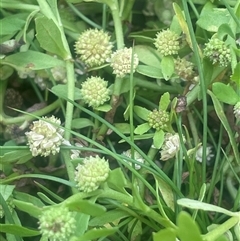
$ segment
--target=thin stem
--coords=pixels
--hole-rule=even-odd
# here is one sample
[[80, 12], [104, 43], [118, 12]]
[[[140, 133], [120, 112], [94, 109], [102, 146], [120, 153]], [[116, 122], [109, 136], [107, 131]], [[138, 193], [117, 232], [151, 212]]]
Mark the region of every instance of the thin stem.
[[188, 26], [189, 31], [193, 47], [193, 50], [196, 62], [198, 67], [200, 82], [200, 86], [202, 94], [203, 110], [203, 146], [202, 155], [203, 159], [202, 166], [202, 182], [205, 183], [206, 181], [206, 158], [207, 138], [207, 98], [206, 87], [204, 77], [203, 67], [201, 58], [199, 52], [199, 50], [194, 31], [191, 20], [190, 14], [188, 8], [187, 1], [183, 0], [182, 0], [182, 4], [183, 6], [184, 12]]

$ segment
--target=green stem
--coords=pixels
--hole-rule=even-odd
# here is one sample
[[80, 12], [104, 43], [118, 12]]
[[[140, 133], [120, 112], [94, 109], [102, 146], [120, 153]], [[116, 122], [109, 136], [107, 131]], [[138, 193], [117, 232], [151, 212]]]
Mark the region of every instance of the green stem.
[[226, 232], [237, 224], [240, 220], [240, 218], [236, 216], [232, 217], [222, 224], [216, 227], [216, 228], [204, 235], [203, 234], [203, 239], [206, 241], [210, 241], [215, 240]]
[[4, 113], [3, 106], [5, 95], [5, 93], [7, 86], [8, 81], [6, 80], [0, 80], [0, 124], [3, 119], [4, 114], [5, 115]]
[[15, 1], [15, 2], [13, 1], [9, 2], [9, 0], [3, 1], [5, 0], [1, 0], [1, 8], [12, 9], [16, 10], [17, 9], [21, 10], [30, 11], [40, 10], [39, 6], [29, 4], [19, 3], [19, 1]]
[[16, 124], [23, 123], [25, 121], [31, 121], [37, 118], [34, 116], [43, 116], [59, 107], [61, 102], [60, 101], [59, 99], [57, 100], [51, 104], [47, 106], [46, 107], [31, 113], [31, 115], [25, 114], [21, 116], [17, 117], [9, 117], [1, 116], [0, 114], [0, 123], [4, 124], [5, 125], [12, 124]]
[[182, 4], [183, 6], [184, 12], [188, 26], [189, 31], [193, 47], [194, 56], [198, 67], [200, 81], [200, 85], [202, 97], [203, 107], [203, 149], [202, 153], [203, 158], [202, 169], [202, 182], [205, 183], [206, 181], [206, 160], [207, 136], [207, 97], [206, 86], [204, 77], [204, 73], [202, 61], [199, 53], [199, 49], [198, 46], [193, 27], [191, 20], [191, 18], [188, 7], [187, 2], [188, 1], [182, 0]]

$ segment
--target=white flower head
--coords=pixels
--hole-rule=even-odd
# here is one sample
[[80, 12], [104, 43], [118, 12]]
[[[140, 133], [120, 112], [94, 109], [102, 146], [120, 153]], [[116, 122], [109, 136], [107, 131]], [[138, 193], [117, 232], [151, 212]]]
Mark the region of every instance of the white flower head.
[[[179, 136], [176, 132], [175, 134], [167, 133], [165, 137], [164, 144], [163, 142], [162, 150], [160, 152], [161, 156], [161, 160], [164, 161], [165, 161], [172, 158], [176, 155], [179, 150], [180, 146], [180, 141]], [[185, 138], [183, 135], [183, 140], [185, 144]]]
[[239, 120], [240, 120], [240, 101], [236, 103], [233, 109], [234, 112], [233, 112], [235, 116], [236, 119]]
[[[24, 133], [27, 137], [29, 146], [33, 156], [42, 155], [40, 156], [45, 156], [45, 157], [51, 154], [55, 155], [57, 153], [60, 151], [60, 146], [64, 140], [63, 135], [64, 131], [60, 126], [61, 123], [60, 120], [53, 116], [49, 118], [48, 117], [44, 117], [40, 120], [36, 121], [33, 122], [33, 126], [31, 127], [31, 131]], [[54, 125], [48, 122], [51, 122], [55, 124], [56, 125]]]
[[[134, 150], [134, 160], [138, 162], [143, 164], [144, 163], [144, 159], [143, 158], [138, 152]], [[130, 149], [122, 153], [122, 155], [127, 157], [130, 158], [131, 158], [131, 151]], [[137, 170], [141, 169], [141, 165], [137, 164], [134, 164], [134, 168]], [[133, 163], [128, 160], [123, 159], [125, 160], [123, 161], [130, 162], [128, 163], [132, 166]]]
[[[202, 144], [198, 149], [196, 153], [195, 157], [197, 161], [202, 163], [203, 159], [203, 149]], [[214, 154], [212, 152], [212, 148], [211, 146], [207, 146], [206, 149], [206, 154], [207, 162], [210, 162], [211, 160], [214, 156]]]

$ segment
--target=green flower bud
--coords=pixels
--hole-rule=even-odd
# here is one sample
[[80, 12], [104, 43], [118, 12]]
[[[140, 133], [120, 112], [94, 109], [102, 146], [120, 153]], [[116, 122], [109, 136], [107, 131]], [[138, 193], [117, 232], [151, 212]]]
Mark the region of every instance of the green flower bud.
[[157, 33], [154, 44], [158, 51], [164, 56], [173, 55], [178, 54], [178, 52], [180, 48], [179, 40], [179, 36], [174, 32], [168, 29]]
[[[123, 77], [127, 74], [130, 74], [131, 72], [132, 53], [132, 48], [126, 48], [118, 50], [111, 55], [110, 65], [113, 69], [113, 73], [116, 74], [117, 77]], [[133, 71], [134, 73], [138, 65], [139, 61], [137, 54], [134, 54], [133, 57]]]
[[43, 237], [45, 237], [51, 241], [68, 241], [71, 236], [75, 231], [76, 227], [76, 223], [73, 212], [69, 212], [68, 208], [64, 207], [49, 207], [51, 208], [44, 209], [40, 217], [39, 218], [39, 228], [41, 233]]
[[235, 111], [233, 112], [237, 120], [240, 120], [240, 101], [236, 103], [233, 109]]
[[109, 174], [109, 166], [108, 162], [103, 158], [101, 158], [98, 156], [95, 157], [91, 156], [84, 159], [82, 164], [78, 164], [76, 168], [75, 177], [75, 181], [77, 182], [77, 186], [80, 191], [86, 192], [90, 192], [96, 190], [100, 185], [102, 183], [106, 180]]
[[107, 87], [108, 82], [103, 79], [99, 77], [91, 77], [86, 80], [86, 81], [82, 83], [82, 87], [80, 91], [83, 101], [90, 106], [91, 106], [94, 108], [96, 108], [103, 104], [110, 99], [110, 91]]
[[175, 71], [176, 73], [181, 79], [189, 81], [193, 81], [192, 80], [194, 77], [194, 72], [193, 67], [194, 67], [193, 63], [190, 62], [185, 59], [182, 59], [178, 57], [174, 62], [175, 64]]
[[216, 38], [211, 38], [208, 43], [205, 44], [204, 55], [204, 56], [209, 58], [212, 63], [214, 64], [218, 63], [219, 65], [223, 67], [227, 67], [231, 61], [230, 49], [226, 46], [225, 42], [222, 41]]
[[112, 52], [113, 45], [110, 41], [110, 36], [102, 30], [93, 29], [89, 29], [82, 33], [78, 39], [78, 40], [75, 45], [75, 50], [78, 55], [80, 55], [80, 60], [84, 62], [88, 67], [92, 67], [99, 66], [105, 63], [106, 61], [110, 56]]
[[[60, 124], [61, 124], [60, 120], [53, 116], [49, 118], [47, 117], [43, 117], [42, 120], [34, 121], [30, 132], [26, 132], [25, 134], [27, 137], [29, 146], [33, 156], [41, 155], [42, 156], [47, 156], [51, 154], [55, 155], [57, 153], [60, 151], [60, 146], [64, 140], [63, 136], [64, 130], [60, 128]], [[58, 126], [52, 125], [52, 124], [45, 121], [46, 120], [53, 123], [57, 125]]]
[[148, 122], [150, 126], [151, 127], [157, 130], [157, 131], [163, 129], [167, 127], [167, 124], [169, 120], [169, 116], [168, 112], [161, 110], [154, 109], [148, 116]]

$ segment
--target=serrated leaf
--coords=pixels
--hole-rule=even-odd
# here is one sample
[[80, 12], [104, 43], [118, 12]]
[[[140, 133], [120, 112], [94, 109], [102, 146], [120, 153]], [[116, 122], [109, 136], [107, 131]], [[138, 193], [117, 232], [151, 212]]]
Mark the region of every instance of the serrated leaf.
[[160, 149], [161, 148], [164, 141], [164, 131], [162, 130], [158, 130], [160, 131], [156, 131], [153, 137], [153, 144], [156, 149]]
[[192, 209], [198, 209], [206, 211], [215, 212], [223, 213], [230, 216], [238, 216], [239, 214], [235, 212], [232, 212], [221, 207], [206, 203], [199, 201], [186, 198], [182, 198], [182, 199], [177, 200], [178, 205], [186, 207]]
[[41, 233], [37, 230], [35, 230], [27, 228], [13, 224], [0, 224], [0, 228], [1, 232], [6, 233], [8, 233], [19, 236], [20, 237], [31, 237], [39, 235]]
[[94, 126], [94, 123], [90, 120], [86, 118], [75, 118], [77, 119], [73, 119], [72, 122], [72, 128], [75, 129], [80, 129], [91, 126]]
[[134, 133], [138, 135], [143, 135], [145, 133], [151, 128], [148, 123], [144, 123], [139, 125], [135, 128]]
[[235, 105], [240, 99], [240, 95], [239, 97], [238, 95], [230, 85], [226, 85], [222, 83], [218, 82], [212, 85], [212, 90], [215, 95], [221, 102], [226, 103], [231, 105]]
[[164, 56], [162, 59], [161, 63], [161, 67], [164, 79], [167, 80], [169, 80], [173, 74], [174, 72], [174, 58], [171, 56]]
[[43, 16], [42, 16], [35, 19], [37, 35], [36, 36], [39, 42], [41, 47], [45, 50], [51, 53], [53, 53], [57, 55], [62, 57], [64, 59], [68, 58], [68, 53], [65, 49], [62, 40], [61, 32], [52, 19], [48, 19], [47, 17]]
[[147, 109], [140, 106], [134, 106], [134, 112], [142, 119], [146, 121], [147, 121], [148, 117], [148, 115], [149, 115], [151, 111], [150, 111]]

